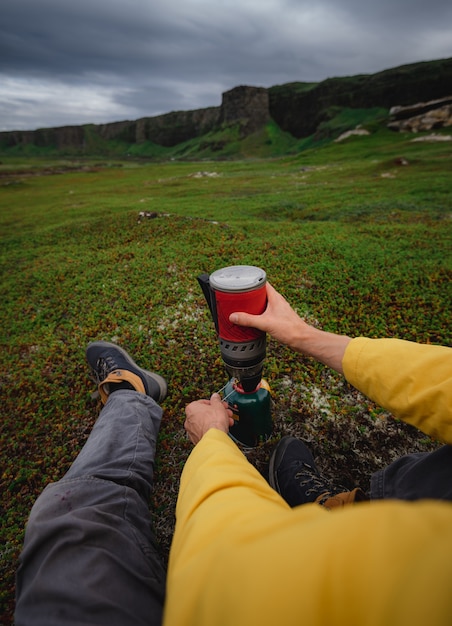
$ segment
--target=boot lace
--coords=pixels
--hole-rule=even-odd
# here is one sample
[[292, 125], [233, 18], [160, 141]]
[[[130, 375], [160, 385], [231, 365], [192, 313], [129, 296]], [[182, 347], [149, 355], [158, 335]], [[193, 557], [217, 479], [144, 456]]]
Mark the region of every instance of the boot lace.
[[299, 485], [304, 491], [306, 497], [323, 495], [324, 494], [328, 497], [333, 494], [331, 493], [331, 486], [326, 478], [317, 473], [311, 466], [306, 463], [303, 463], [303, 469], [295, 474], [295, 479], [299, 481]]
[[96, 364], [96, 368], [94, 371], [97, 383], [99, 384], [105, 380], [110, 373], [118, 368], [118, 366], [114, 359], [110, 356], [105, 357], [101, 357], [97, 360]]

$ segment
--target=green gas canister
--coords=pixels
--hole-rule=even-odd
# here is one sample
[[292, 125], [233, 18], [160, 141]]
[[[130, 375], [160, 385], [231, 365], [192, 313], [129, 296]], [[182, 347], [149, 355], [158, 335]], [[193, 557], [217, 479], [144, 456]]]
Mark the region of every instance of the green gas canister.
[[264, 442], [270, 437], [272, 432], [271, 399], [270, 388], [266, 380], [262, 379], [256, 388], [250, 392], [245, 392], [242, 386], [235, 378], [231, 378], [226, 385], [223, 391], [223, 396], [229, 407], [233, 411], [234, 424], [230, 429], [229, 433], [232, 439], [237, 443], [245, 447], [255, 447]]

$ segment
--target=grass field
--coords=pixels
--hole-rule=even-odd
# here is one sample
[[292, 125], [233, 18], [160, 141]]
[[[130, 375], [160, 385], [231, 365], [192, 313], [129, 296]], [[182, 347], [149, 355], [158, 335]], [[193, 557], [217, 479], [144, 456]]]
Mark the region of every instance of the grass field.
[[[14, 601], [14, 573], [29, 509], [44, 485], [63, 476], [86, 439], [100, 409], [84, 358], [86, 343], [99, 338], [120, 343], [141, 364], [164, 375], [170, 383], [158, 448], [156, 485], [151, 504], [163, 558], [167, 558], [173, 525], [179, 475], [191, 448], [183, 432], [184, 406], [191, 400], [209, 395], [226, 382], [212, 323], [195, 277], [233, 263], [263, 266], [270, 280], [308, 321], [330, 331], [375, 337], [384, 336], [451, 345], [452, 143], [411, 142], [412, 136], [382, 132], [275, 160], [179, 162], [47, 160], [3, 158], [0, 167], [1, 297], [1, 420], [0, 424], [2, 551], [0, 583], [0, 623], [10, 624]], [[432, 449], [438, 444], [391, 417], [323, 367], [270, 341], [264, 373], [273, 390], [274, 437], [248, 457], [264, 475], [273, 444], [284, 434], [294, 434], [309, 442], [325, 474], [348, 486], [366, 487], [369, 474], [407, 451]], [[156, 218], [140, 217], [140, 212], [158, 213]]]

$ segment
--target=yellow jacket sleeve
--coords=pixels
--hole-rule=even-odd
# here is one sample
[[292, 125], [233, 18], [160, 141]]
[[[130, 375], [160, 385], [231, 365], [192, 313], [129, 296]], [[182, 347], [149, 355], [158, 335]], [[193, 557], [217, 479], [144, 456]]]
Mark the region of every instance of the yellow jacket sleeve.
[[[452, 622], [452, 503], [425, 501], [412, 502], [380, 501], [360, 503], [329, 512], [316, 504], [307, 504], [291, 509], [260, 475], [225, 433], [211, 428], [194, 448], [183, 470], [176, 510], [176, 526], [170, 555], [164, 621], [165, 626], [297, 626], [304, 624], [311, 626], [391, 626], [409, 624], [413, 626], [450, 626]], [[451, 358], [449, 349], [389, 340], [370, 340], [358, 338], [349, 343], [344, 359], [344, 370], [349, 381], [364, 393], [399, 417], [446, 441], [452, 439], [450, 371]]]
[[344, 355], [343, 366], [346, 379], [355, 387], [395, 416], [415, 426], [427, 434], [441, 441], [452, 444], [452, 348], [415, 343], [396, 339], [379, 339], [355, 338], [349, 344]]
[[182, 473], [176, 513], [176, 525], [169, 563], [164, 621], [165, 626], [297, 626], [304, 624], [311, 626], [401, 626], [449, 626], [452, 622], [452, 595], [449, 590], [452, 577], [452, 507], [451, 503], [379, 501], [352, 505], [330, 512], [315, 504], [307, 504], [291, 509], [269, 486], [228, 437], [219, 430], [211, 429], [194, 448]]

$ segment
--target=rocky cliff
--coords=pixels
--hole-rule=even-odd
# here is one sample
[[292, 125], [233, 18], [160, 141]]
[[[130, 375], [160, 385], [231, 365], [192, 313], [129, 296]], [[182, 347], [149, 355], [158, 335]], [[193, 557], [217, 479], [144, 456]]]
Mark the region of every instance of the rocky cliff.
[[344, 107], [358, 109], [377, 107], [389, 109], [397, 105], [404, 106], [449, 96], [452, 92], [452, 58], [435, 61], [402, 66], [371, 75], [359, 75], [351, 77], [328, 79], [314, 86], [305, 86], [301, 83], [278, 86], [269, 89], [270, 111], [271, 116], [280, 127], [298, 138], [310, 136], [315, 132], [321, 122], [327, 121], [331, 113], [331, 107]]
[[148, 142], [165, 147], [172, 147], [226, 126], [238, 126], [242, 138], [262, 128], [271, 120], [296, 138], [307, 137], [315, 133], [319, 125], [329, 119], [338, 107], [361, 109], [376, 107], [390, 108], [396, 106], [407, 106], [450, 96], [452, 89], [452, 58], [403, 66], [370, 75], [328, 79], [317, 84], [293, 83], [268, 88], [239, 86], [223, 94], [221, 106], [189, 111], [172, 112], [165, 115], [98, 125], [70, 126], [30, 131], [13, 131], [0, 133], [0, 147], [5, 149], [30, 145], [51, 148], [61, 151], [97, 153], [110, 141], [122, 142], [127, 145]]
[[221, 115], [220, 106], [191, 111], [174, 112], [159, 116], [141, 119], [134, 121], [124, 121], [99, 125], [69, 126], [31, 131], [13, 131], [0, 133], [0, 145], [6, 148], [21, 145], [33, 144], [39, 147], [53, 147], [60, 151], [71, 149], [77, 151], [89, 150], [94, 145], [102, 146], [102, 142], [107, 142], [113, 140], [131, 144], [149, 141], [166, 147], [176, 145], [197, 136], [207, 133], [220, 123]]
[[131, 144], [148, 141], [166, 147], [171, 147], [207, 133], [224, 124], [240, 126], [242, 136], [252, 133], [270, 120], [268, 91], [262, 88], [243, 86], [239, 86], [223, 94], [221, 106], [189, 111], [172, 112], [159, 116], [142, 118], [134, 121], [124, 121], [99, 125], [69, 126], [31, 131], [13, 131], [0, 133], [0, 145], [6, 148], [21, 145], [33, 144], [39, 147], [54, 147], [61, 152], [67, 149], [80, 150], [89, 149], [90, 145], [113, 140]]

